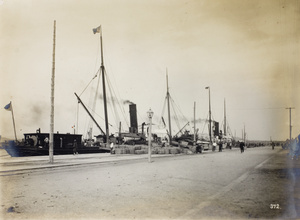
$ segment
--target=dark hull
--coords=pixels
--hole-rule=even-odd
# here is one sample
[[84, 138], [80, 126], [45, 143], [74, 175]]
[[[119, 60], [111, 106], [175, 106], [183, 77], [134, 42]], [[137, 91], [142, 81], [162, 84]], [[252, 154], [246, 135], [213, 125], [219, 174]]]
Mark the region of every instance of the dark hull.
[[[14, 157], [33, 156], [45, 156], [49, 155], [49, 149], [30, 146], [31, 145], [25, 145], [15, 144], [14, 140], [9, 142], [3, 145], [3, 147], [7, 152], [10, 156]], [[109, 153], [111, 149], [99, 147], [91, 147], [79, 146], [76, 151], [80, 154], [101, 153]], [[53, 154], [56, 155], [62, 155], [73, 154], [73, 148], [54, 148]]]

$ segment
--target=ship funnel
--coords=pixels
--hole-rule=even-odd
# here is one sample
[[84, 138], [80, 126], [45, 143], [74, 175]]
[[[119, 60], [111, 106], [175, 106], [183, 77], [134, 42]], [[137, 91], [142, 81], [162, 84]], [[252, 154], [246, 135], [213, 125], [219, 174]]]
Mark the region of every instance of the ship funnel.
[[138, 129], [137, 116], [137, 111], [136, 104], [130, 104], [129, 107], [130, 119], [130, 123], [129, 132], [132, 133], [138, 133]]

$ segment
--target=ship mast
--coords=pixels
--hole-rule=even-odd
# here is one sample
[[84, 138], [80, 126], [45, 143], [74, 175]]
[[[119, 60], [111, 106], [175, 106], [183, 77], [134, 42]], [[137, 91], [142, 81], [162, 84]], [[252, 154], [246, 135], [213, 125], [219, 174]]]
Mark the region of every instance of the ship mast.
[[210, 87], [208, 86], [204, 88], [207, 89], [208, 89], [209, 93], [209, 133], [210, 143], [212, 143], [212, 139], [211, 128], [212, 127], [211, 124], [211, 107], [210, 92]]
[[227, 133], [226, 115], [226, 101], [224, 98], [224, 132], [223, 133], [225, 137]]
[[169, 129], [169, 144], [171, 145], [172, 132], [171, 127], [171, 123], [170, 108], [170, 99], [169, 101], [170, 97], [168, 83], [168, 71], [166, 75], [167, 87], [167, 99], [168, 109], [168, 113]]
[[196, 145], [196, 118], [195, 120], [196, 116], [196, 102], [194, 102], [194, 134], [193, 145]]
[[56, 22], [54, 19], [54, 23], [53, 42], [53, 54], [52, 65], [52, 69], [51, 88], [51, 108], [50, 121], [50, 125], [49, 144], [49, 161], [52, 165], [54, 161], [53, 157], [54, 145], [54, 95], [55, 77], [55, 50], [56, 32]]
[[106, 92], [105, 81], [105, 71], [103, 57], [103, 53], [102, 36], [102, 29], [100, 25], [100, 37], [101, 55], [101, 71], [102, 75], [103, 93], [104, 109], [105, 117], [106, 135], [106, 139], [107, 147], [109, 144], [109, 130], [108, 121], [107, 104]]

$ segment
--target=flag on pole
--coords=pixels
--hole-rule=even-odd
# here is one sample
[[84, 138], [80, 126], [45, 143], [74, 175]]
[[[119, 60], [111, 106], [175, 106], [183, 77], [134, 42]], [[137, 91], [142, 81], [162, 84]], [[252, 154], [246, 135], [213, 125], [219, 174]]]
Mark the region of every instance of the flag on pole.
[[95, 28], [93, 28], [93, 32], [94, 34], [99, 33], [100, 33], [101, 27], [100, 25], [99, 27]]
[[11, 102], [5, 106], [4, 109], [8, 111], [11, 111], [12, 109], [12, 107]]

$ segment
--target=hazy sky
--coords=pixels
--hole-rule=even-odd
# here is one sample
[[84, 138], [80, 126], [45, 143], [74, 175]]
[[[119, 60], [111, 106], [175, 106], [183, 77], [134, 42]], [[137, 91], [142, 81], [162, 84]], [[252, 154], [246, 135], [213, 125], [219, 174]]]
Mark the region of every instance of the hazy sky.
[[[300, 36], [300, 0], [169, 0], [97, 0], [93, 1], [55, 0], [2, 0], [0, 6], [0, 58], [1, 90], [0, 103], [3, 107], [0, 112], [0, 135], [7, 137], [14, 137], [11, 113], [3, 109], [12, 100], [18, 139], [23, 137], [23, 133], [34, 132], [38, 127], [44, 132], [50, 132], [50, 92], [52, 64], [53, 24], [56, 19], [56, 27], [55, 130], [63, 133], [72, 132], [72, 125], [76, 124], [77, 101], [74, 92], [80, 94], [96, 73], [100, 65], [100, 51], [99, 34], [93, 34], [92, 29], [102, 25], [104, 49], [104, 64], [113, 88], [121, 100], [129, 100], [137, 105], [139, 124], [147, 120], [147, 112], [150, 107], [154, 112], [154, 123], [158, 124], [162, 115], [163, 105], [166, 94], [166, 68], [168, 72], [170, 93], [184, 116], [189, 120], [193, 118], [193, 106], [196, 101], [196, 118], [208, 119], [208, 91], [204, 88], [210, 85], [212, 113], [214, 119], [222, 123], [224, 115], [224, 99], [226, 99], [227, 120], [233, 133], [240, 137], [245, 124], [248, 139], [285, 139], [289, 137], [289, 112], [286, 107], [295, 107], [292, 112], [293, 137], [300, 133], [300, 103], [298, 95], [300, 91], [300, 71], [299, 64]], [[79, 110], [79, 133], [86, 132], [87, 115], [80, 105]], [[91, 102], [90, 93], [88, 89], [81, 97], [88, 106]], [[97, 113], [103, 118], [103, 105], [100, 101], [96, 108]], [[128, 104], [124, 104], [125, 116], [129, 116]], [[98, 118], [100, 126], [104, 129], [104, 121]], [[112, 115], [109, 115], [111, 124], [115, 123]], [[199, 124], [198, 128], [202, 132], [204, 126]], [[128, 129], [127, 125], [123, 124], [124, 129]]]

